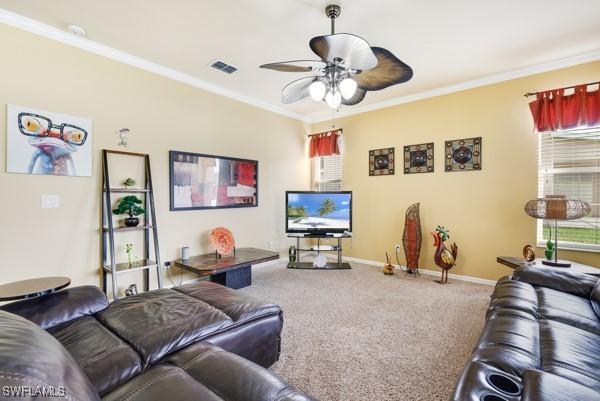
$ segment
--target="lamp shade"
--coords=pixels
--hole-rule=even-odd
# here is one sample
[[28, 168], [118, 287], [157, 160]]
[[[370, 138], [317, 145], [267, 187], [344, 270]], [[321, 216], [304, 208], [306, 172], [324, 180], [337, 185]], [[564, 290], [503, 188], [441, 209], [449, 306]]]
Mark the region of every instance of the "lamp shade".
[[586, 216], [591, 212], [591, 208], [590, 204], [582, 200], [570, 199], [563, 195], [548, 195], [543, 198], [534, 199], [527, 202], [524, 208], [525, 212], [530, 216], [538, 219], [561, 220], [575, 220]]

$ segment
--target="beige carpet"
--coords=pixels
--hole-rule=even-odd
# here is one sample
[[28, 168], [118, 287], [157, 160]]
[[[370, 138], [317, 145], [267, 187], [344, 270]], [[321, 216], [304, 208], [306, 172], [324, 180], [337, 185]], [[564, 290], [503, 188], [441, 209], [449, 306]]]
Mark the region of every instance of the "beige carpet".
[[288, 270], [282, 263], [253, 269], [253, 285], [240, 291], [252, 296], [279, 304], [284, 309], [284, 327], [281, 359], [271, 369], [293, 385], [322, 401], [423, 401], [448, 400], [458, 375], [479, 336], [492, 287], [450, 280], [448, 285], [442, 286], [433, 281], [436, 277], [422, 275], [418, 280], [402, 274], [384, 276], [377, 267], [352, 263], [353, 270], [324, 271]]

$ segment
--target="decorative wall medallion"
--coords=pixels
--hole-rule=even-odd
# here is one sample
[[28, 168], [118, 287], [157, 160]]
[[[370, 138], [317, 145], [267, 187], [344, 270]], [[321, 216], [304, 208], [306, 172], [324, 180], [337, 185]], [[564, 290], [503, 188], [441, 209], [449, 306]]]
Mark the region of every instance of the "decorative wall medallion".
[[434, 172], [434, 143], [426, 143], [424, 144], [412, 145], [404, 147], [404, 173], [406, 174]]
[[369, 151], [369, 176], [389, 175], [393, 175], [395, 170], [394, 147], [382, 149], [372, 150]]
[[482, 138], [480, 137], [455, 140], [445, 142], [445, 172], [475, 170], [481, 170], [482, 154]]

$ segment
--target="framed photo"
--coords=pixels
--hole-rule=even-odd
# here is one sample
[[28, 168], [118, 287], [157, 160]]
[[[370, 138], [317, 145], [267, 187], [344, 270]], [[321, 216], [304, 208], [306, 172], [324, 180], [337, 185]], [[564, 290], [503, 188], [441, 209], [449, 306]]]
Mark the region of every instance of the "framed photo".
[[462, 171], [466, 171], [481, 170], [482, 166], [482, 137], [471, 138], [445, 141], [445, 172]]
[[170, 211], [205, 209], [253, 207], [258, 206], [258, 161], [229, 157], [200, 154], [176, 151], [170, 151]]
[[427, 143], [423, 144], [404, 146], [404, 173], [406, 174], [434, 172], [434, 143]]
[[15, 105], [8, 104], [7, 109], [7, 172], [14, 173], [67, 176], [81, 176], [90, 177], [92, 173], [92, 123], [91, 119]]
[[394, 148], [377, 149], [369, 151], [369, 176], [389, 175], [393, 175], [395, 171], [395, 165]]

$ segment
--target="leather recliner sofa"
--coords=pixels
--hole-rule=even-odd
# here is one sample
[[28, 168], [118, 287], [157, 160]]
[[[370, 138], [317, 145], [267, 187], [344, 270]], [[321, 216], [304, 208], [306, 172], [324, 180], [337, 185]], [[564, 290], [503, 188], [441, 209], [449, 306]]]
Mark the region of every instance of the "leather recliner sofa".
[[292, 388], [284, 381], [265, 369], [279, 358], [282, 323], [282, 311], [278, 306], [253, 300], [230, 289], [211, 282], [201, 282], [171, 289], [161, 289], [123, 298], [110, 304], [105, 296], [98, 288], [91, 286], [74, 287], [41, 297], [3, 305], [0, 310], [0, 398], [37, 399], [35, 395], [48, 394], [68, 400], [141, 401], [163, 400], [176, 401], [200, 400], [207, 401], [309, 401], [313, 399]]
[[451, 399], [455, 401], [600, 401], [600, 279], [594, 276], [569, 272], [568, 269], [543, 269], [531, 267], [517, 270], [512, 276], [499, 279], [492, 296], [484, 328], [476, 347], [462, 372]]

